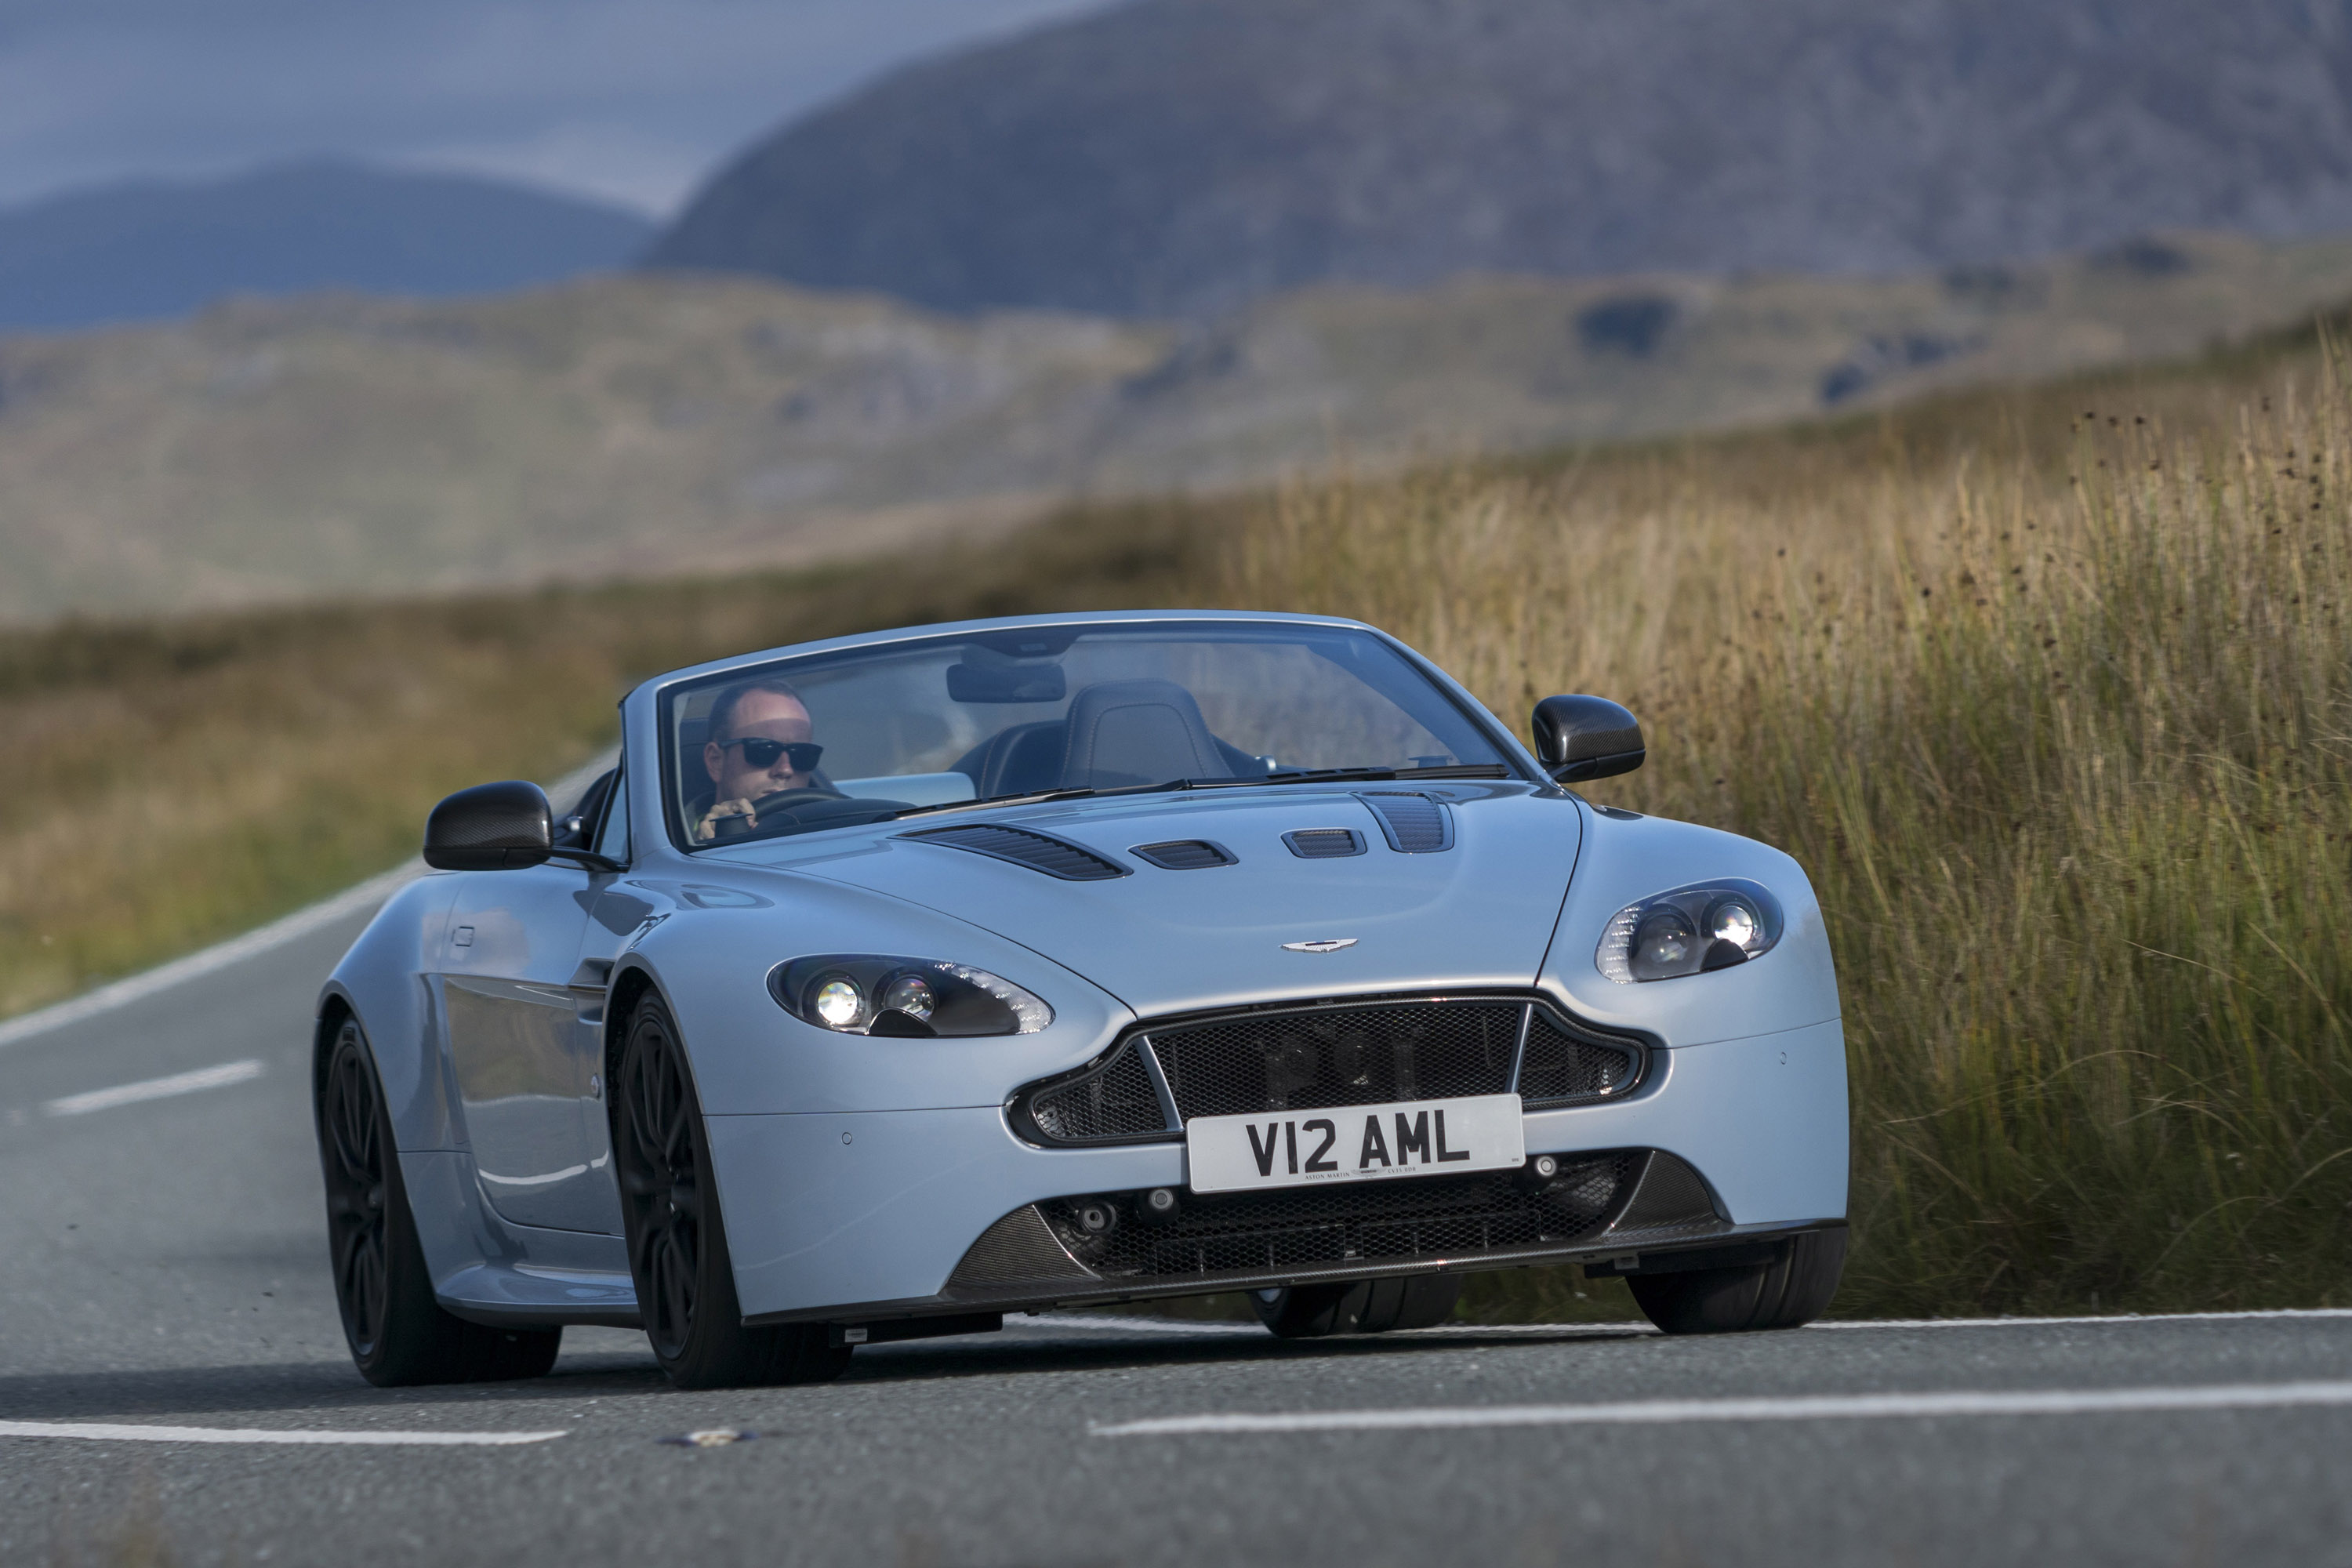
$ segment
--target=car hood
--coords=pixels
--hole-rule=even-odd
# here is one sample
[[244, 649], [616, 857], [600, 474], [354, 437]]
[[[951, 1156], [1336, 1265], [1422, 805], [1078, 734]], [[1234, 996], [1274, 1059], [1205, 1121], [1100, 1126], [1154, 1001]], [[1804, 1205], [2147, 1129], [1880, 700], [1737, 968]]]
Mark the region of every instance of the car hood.
[[[1452, 847], [1412, 855], [1392, 849], [1371, 806], [1354, 791], [1293, 786], [1073, 803], [911, 819], [868, 831], [749, 846], [725, 856], [838, 880], [927, 906], [1004, 936], [1081, 973], [1144, 1016], [1299, 997], [1440, 987], [1529, 987], [1537, 980], [1581, 841], [1580, 808], [1573, 798], [1517, 784], [1409, 786], [1444, 803], [1453, 820]], [[982, 823], [1031, 828], [1092, 849], [1132, 871], [1116, 879], [1071, 882], [1019, 864], [908, 836], [936, 828]], [[1205, 838], [1232, 853], [1234, 865], [1168, 871], [1133, 854], [1135, 845]], [[1302, 859], [1285, 845], [1286, 832], [1351, 827], [1364, 837], [1366, 853], [1342, 858]], [[1285, 943], [1346, 940], [1350, 945], [1322, 952], [1286, 950]]]

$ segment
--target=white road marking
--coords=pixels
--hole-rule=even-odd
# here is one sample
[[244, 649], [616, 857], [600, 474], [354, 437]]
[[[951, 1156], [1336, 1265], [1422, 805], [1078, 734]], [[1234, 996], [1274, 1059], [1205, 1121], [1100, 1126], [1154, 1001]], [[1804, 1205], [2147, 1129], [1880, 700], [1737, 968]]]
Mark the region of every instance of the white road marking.
[[[352, 916], [375, 909], [427, 869], [419, 859], [408, 863], [243, 935], [0, 1025], [0, 1047], [108, 1012], [266, 952]], [[614, 763], [614, 753], [607, 752], [551, 785], [549, 792], [559, 812]]]
[[1967, 1328], [2021, 1326], [2151, 1324], [2189, 1321], [2352, 1318], [2352, 1309], [2284, 1309], [2158, 1314], [2116, 1314], [2070, 1316], [1960, 1318], [1913, 1320], [1863, 1320], [1818, 1321], [1805, 1326], [1816, 1330]]
[[1579, 1426], [1673, 1425], [1701, 1423], [2127, 1414], [2305, 1406], [2352, 1406], [2352, 1380], [2194, 1387], [1901, 1394], [1648, 1401], [1575, 1405], [1507, 1405], [1271, 1414], [1219, 1414], [1149, 1419], [1089, 1427], [1101, 1437]]
[[0, 1436], [201, 1444], [417, 1447], [516, 1446], [546, 1442], [567, 1435], [568, 1429], [526, 1432], [341, 1431], [219, 1428], [115, 1424], [0, 1421]]
[[49, 1100], [43, 1107], [45, 1113], [54, 1117], [78, 1116], [134, 1103], [202, 1091], [251, 1080], [262, 1075], [265, 1064], [256, 1059], [247, 1059], [157, 1079], [85, 1092]]

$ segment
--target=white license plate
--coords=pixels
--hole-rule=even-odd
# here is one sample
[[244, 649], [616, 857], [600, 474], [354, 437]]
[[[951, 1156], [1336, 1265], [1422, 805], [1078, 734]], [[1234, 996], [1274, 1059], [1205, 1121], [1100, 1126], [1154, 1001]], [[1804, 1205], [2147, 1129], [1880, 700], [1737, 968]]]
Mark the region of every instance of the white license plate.
[[1197, 1192], [1218, 1192], [1517, 1168], [1525, 1159], [1521, 1101], [1517, 1095], [1502, 1094], [1258, 1114], [1197, 1118], [1185, 1124], [1190, 1184]]

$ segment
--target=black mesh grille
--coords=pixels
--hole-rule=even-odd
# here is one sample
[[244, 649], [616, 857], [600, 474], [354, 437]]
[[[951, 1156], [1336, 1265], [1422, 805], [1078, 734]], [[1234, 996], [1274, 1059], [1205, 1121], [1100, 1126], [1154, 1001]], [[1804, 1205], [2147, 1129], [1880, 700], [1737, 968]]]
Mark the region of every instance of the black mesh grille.
[[1149, 1039], [1182, 1118], [1500, 1093], [1510, 1088], [1510, 1068], [1527, 1004], [1510, 1000], [1464, 999], [1324, 1008], [1247, 1016], [1150, 1030]]
[[1179, 840], [1134, 847], [1130, 852], [1161, 868], [1175, 870], [1213, 868], [1235, 864], [1236, 858], [1220, 846], [1203, 840]]
[[1359, 855], [1366, 851], [1362, 836], [1350, 828], [1292, 830], [1282, 835], [1284, 841], [1293, 854], [1305, 858], [1341, 858]]
[[1124, 1047], [1099, 1068], [1026, 1098], [1024, 1103], [1037, 1130], [1055, 1142], [1078, 1142], [1168, 1132], [1164, 1110], [1138, 1047]]
[[990, 825], [965, 825], [909, 834], [904, 837], [964, 849], [1023, 865], [1066, 880], [1109, 879], [1131, 874], [1128, 868], [1076, 845], [1051, 836], [1024, 829]]
[[[1177, 1220], [1154, 1224], [1139, 1219], [1129, 1194], [1054, 1201], [1038, 1205], [1073, 1257], [1107, 1278], [1267, 1273], [1380, 1261], [1469, 1258], [1499, 1250], [1565, 1246], [1600, 1234], [1621, 1204], [1647, 1155], [1635, 1151], [1577, 1157], [1541, 1187], [1529, 1186], [1511, 1173], [1457, 1178], [1398, 1180], [1189, 1198]], [[1081, 1209], [1115, 1205], [1119, 1220], [1108, 1234], [1088, 1235], [1077, 1219]]]
[[1610, 1042], [1570, 1034], [1539, 1008], [1530, 1027], [1519, 1080], [1519, 1093], [1528, 1108], [1605, 1096], [1626, 1089], [1636, 1076], [1640, 1061], [1639, 1048], [1629, 1042]]
[[1445, 807], [1430, 796], [1411, 793], [1366, 792], [1360, 796], [1381, 818], [1391, 849], [1411, 854], [1440, 852], [1452, 847], [1451, 825]]

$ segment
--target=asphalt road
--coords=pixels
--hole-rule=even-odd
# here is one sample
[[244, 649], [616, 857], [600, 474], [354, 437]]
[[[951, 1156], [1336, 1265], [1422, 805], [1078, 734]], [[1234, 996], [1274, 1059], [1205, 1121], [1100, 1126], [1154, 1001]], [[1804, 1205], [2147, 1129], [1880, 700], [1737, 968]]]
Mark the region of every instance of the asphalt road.
[[[351, 1371], [335, 1322], [305, 1093], [304, 1036], [314, 985], [358, 923], [352, 921], [124, 1007], [0, 1047], [0, 1563], [625, 1563], [968, 1565], [1247, 1563], [1771, 1564], [2352, 1563], [2352, 1314], [1829, 1328], [1694, 1342], [1618, 1329], [1451, 1330], [1293, 1347], [1250, 1330], [1053, 1317], [986, 1336], [863, 1350], [845, 1380], [824, 1387], [688, 1395], [668, 1392], [634, 1333], [573, 1330], [554, 1375], [529, 1384], [379, 1393]], [[500, 1447], [194, 1439], [224, 1434], [560, 1435]], [[206, 1071], [205, 1087], [140, 1100], [99, 1092]], [[700, 1448], [660, 1440], [719, 1426], [757, 1438]], [[137, 1440], [162, 1426], [202, 1429], [176, 1441]]]

